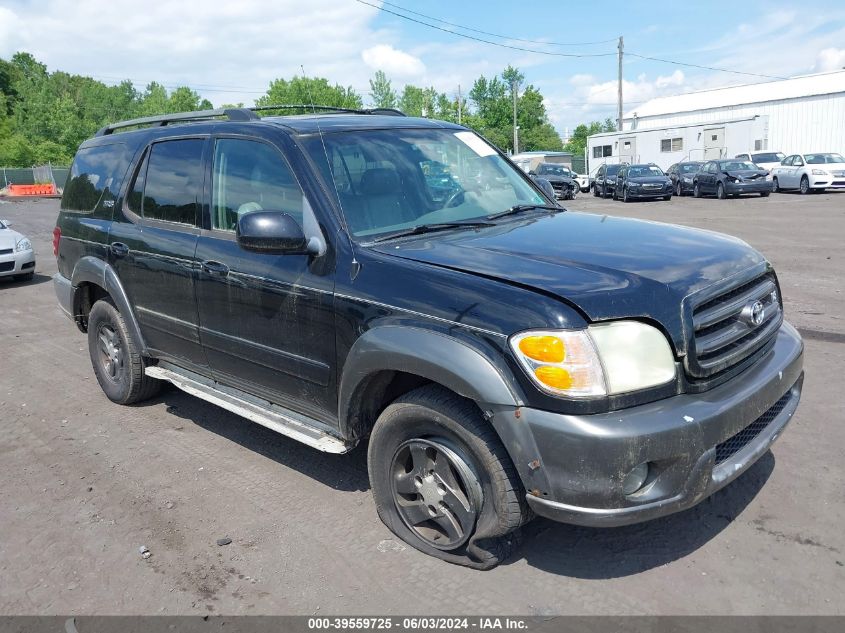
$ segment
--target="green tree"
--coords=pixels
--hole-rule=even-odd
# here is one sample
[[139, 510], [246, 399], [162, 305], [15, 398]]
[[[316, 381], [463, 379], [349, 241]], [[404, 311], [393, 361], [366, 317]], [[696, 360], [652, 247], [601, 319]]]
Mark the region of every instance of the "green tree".
[[575, 156], [583, 156], [585, 148], [587, 147], [587, 138], [592, 135], [607, 132], [615, 131], [616, 127], [615, 122], [609, 117], [603, 122], [594, 121], [588, 124], [581, 124], [576, 127], [566, 145], [565, 150], [572, 153]]
[[392, 87], [391, 82], [382, 70], [378, 70], [375, 74], [373, 78], [369, 80], [370, 90], [370, 96], [373, 107], [380, 108], [396, 108], [398, 100], [398, 96], [396, 92]]
[[260, 106], [275, 105], [317, 105], [359, 109], [363, 107], [362, 97], [350, 87], [344, 87], [338, 84], [332, 86], [327, 79], [319, 77], [308, 78], [296, 76], [288, 80], [280, 78], [272, 81], [266, 94], [256, 100], [256, 105]]

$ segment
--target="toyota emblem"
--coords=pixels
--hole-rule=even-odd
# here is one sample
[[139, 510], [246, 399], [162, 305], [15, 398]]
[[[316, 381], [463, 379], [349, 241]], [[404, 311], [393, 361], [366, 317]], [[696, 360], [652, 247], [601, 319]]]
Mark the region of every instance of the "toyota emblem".
[[757, 327], [762, 323], [765, 317], [765, 306], [761, 301], [758, 300], [752, 301], [745, 305], [740, 316], [749, 326]]

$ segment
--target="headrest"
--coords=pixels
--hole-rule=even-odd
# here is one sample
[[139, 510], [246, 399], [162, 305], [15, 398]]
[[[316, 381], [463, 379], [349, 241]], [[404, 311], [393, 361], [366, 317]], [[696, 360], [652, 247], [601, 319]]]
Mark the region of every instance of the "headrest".
[[361, 189], [363, 194], [368, 195], [382, 195], [399, 193], [401, 190], [401, 182], [398, 174], [394, 169], [386, 168], [373, 168], [364, 172], [361, 179]]

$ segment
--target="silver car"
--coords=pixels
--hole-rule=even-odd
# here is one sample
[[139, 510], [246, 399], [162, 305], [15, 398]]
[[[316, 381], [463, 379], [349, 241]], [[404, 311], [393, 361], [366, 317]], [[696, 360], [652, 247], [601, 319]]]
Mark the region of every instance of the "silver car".
[[11, 229], [7, 220], [0, 220], [0, 278], [12, 276], [19, 281], [28, 280], [33, 277], [35, 269], [35, 254], [30, 240], [20, 233]]

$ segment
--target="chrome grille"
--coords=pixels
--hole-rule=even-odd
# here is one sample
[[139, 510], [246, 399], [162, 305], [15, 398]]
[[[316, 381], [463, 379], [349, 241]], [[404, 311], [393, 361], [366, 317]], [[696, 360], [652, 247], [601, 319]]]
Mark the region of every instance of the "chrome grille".
[[694, 335], [687, 358], [687, 370], [693, 377], [700, 378], [708, 377], [725, 370], [747, 358], [763, 347], [775, 334], [781, 325], [783, 318], [775, 280], [772, 274], [766, 274], [727, 290], [713, 298], [706, 299], [694, 308], [692, 315]]

